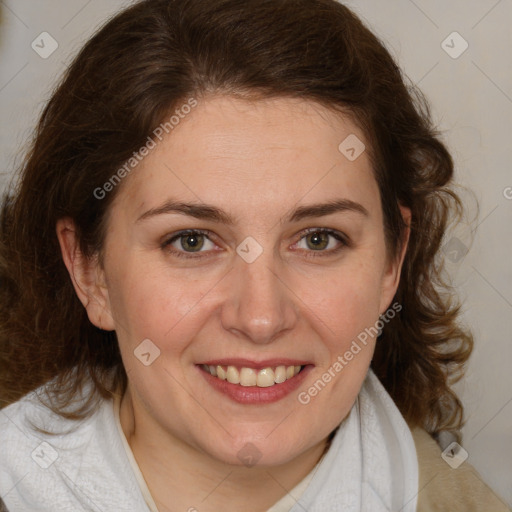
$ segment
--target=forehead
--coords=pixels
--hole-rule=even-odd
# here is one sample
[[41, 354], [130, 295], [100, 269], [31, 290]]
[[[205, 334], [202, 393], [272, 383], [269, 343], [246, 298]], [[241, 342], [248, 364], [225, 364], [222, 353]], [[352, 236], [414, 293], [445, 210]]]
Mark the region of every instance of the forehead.
[[199, 101], [197, 107], [181, 119], [178, 125], [160, 141], [156, 138], [156, 145], [125, 181], [120, 199], [135, 215], [166, 200], [169, 196], [224, 206], [228, 205], [237, 211], [251, 210], [263, 215], [296, 203], [302, 199], [309, 203], [337, 197], [341, 194], [349, 199], [366, 202], [370, 211], [378, 193], [367, 151], [363, 151], [354, 161], [346, 157], [347, 141], [358, 153], [366, 142], [362, 133], [350, 119], [312, 102], [286, 98], [251, 101], [222, 96]]

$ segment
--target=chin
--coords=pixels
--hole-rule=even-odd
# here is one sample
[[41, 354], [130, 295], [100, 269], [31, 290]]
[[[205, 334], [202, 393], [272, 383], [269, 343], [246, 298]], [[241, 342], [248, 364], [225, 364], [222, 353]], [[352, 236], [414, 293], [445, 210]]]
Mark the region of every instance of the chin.
[[221, 445], [217, 442], [212, 446], [208, 447], [204, 447], [206, 452], [214, 459], [223, 463], [243, 467], [269, 467], [282, 465], [289, 462], [301, 454], [303, 450], [307, 449], [303, 439], [295, 439], [290, 437], [271, 433], [264, 436], [247, 434], [238, 437], [228, 438], [225, 444]]

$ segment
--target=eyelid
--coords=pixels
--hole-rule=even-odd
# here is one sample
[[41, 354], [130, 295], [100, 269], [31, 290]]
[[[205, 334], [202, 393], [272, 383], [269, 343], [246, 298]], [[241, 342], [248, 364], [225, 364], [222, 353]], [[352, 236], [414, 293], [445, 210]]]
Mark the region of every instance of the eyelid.
[[[190, 228], [192, 229], [184, 229], [165, 238], [165, 239], [160, 246], [162, 249], [169, 250], [168, 247], [177, 240], [185, 236], [190, 235], [203, 235], [207, 238], [213, 243], [214, 243], [211, 238], [212, 232], [206, 229]], [[206, 251], [202, 251], [195, 253], [188, 253], [185, 251], [172, 250], [168, 252], [183, 254], [200, 254]], [[191, 256], [196, 258], [200, 256]]]
[[[302, 249], [299, 250], [311, 254], [306, 257], [328, 256], [336, 254], [345, 247], [351, 246], [350, 239], [343, 233], [332, 228], [321, 227], [304, 229], [298, 233], [298, 240], [293, 245], [297, 245], [306, 235], [313, 233], [325, 233], [336, 239], [341, 245], [334, 249], [326, 251], [310, 251]], [[208, 257], [208, 253], [213, 251], [200, 251], [195, 253], [177, 250], [169, 250], [168, 247], [175, 241], [187, 235], [204, 235], [213, 243], [211, 236], [215, 236], [212, 231], [195, 228], [191, 228], [177, 232], [171, 235], [161, 244], [161, 248], [168, 251], [175, 256], [190, 259], [199, 259], [204, 257]]]
[[294, 245], [300, 243], [308, 234], [315, 233], [325, 233], [336, 239], [339, 243], [338, 247], [328, 250], [319, 250], [319, 251], [303, 249], [299, 249], [306, 259], [313, 261], [321, 261], [321, 258], [327, 258], [337, 256], [342, 251], [352, 246], [348, 237], [343, 233], [337, 230], [330, 228], [321, 228], [307, 228], [299, 233], [299, 240]]

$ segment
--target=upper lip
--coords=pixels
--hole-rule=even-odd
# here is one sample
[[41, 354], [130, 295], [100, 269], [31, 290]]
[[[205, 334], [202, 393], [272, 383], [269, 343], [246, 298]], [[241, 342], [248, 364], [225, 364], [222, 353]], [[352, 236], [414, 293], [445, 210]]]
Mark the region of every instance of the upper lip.
[[312, 363], [302, 360], [287, 358], [274, 358], [258, 361], [242, 358], [224, 358], [220, 359], [214, 359], [198, 363], [210, 366], [225, 366], [246, 367], [256, 369], [261, 369], [270, 367], [287, 366], [304, 366]]

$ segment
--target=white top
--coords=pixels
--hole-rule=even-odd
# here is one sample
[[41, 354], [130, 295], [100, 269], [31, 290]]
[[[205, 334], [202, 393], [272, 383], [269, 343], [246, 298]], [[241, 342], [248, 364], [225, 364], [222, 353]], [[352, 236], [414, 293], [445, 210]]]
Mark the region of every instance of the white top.
[[[98, 409], [86, 420], [79, 422], [64, 419], [54, 414], [37, 400], [39, 389], [0, 411], [0, 496], [10, 512], [104, 512], [108, 510], [119, 512], [159, 512], [122, 430], [119, 418], [120, 399], [103, 401]], [[353, 408], [336, 433], [329, 449], [315, 469], [286, 496], [267, 512], [327, 512], [331, 510], [384, 512], [403, 508], [402, 512], [415, 512], [418, 487], [418, 474], [416, 452], [411, 433], [395, 405], [371, 370], [368, 375]], [[46, 430], [63, 432], [53, 436], [33, 431], [29, 420]]]

